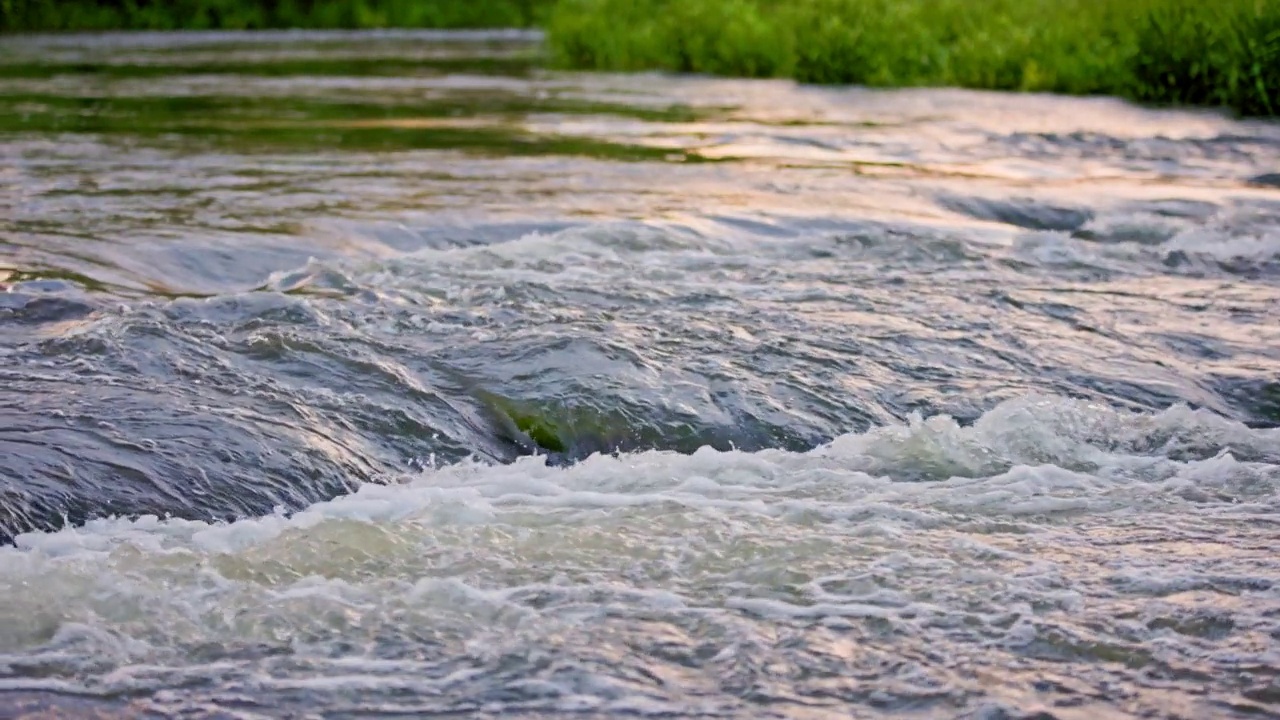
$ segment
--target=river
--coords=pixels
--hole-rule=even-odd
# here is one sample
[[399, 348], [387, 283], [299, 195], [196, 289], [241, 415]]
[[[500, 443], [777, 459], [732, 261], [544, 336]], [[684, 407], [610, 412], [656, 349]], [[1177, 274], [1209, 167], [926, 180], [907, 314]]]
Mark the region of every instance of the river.
[[0, 715], [6, 717], [361, 718], [368, 717], [1087, 718], [1280, 716], [1280, 166], [1280, 124], [1086, 98], [927, 89], [816, 88], [780, 81], [549, 72], [534, 33], [289, 33], [3, 37], [0, 52]]

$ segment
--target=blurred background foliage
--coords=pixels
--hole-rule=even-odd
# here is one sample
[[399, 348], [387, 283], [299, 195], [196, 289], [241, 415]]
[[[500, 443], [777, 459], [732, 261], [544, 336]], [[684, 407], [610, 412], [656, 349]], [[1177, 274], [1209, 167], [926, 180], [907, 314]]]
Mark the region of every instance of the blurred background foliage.
[[467, 28], [528, 27], [536, 23], [550, 4], [550, 0], [0, 0], [0, 28], [9, 31], [47, 30], [51, 31], [129, 29], [172, 30], [313, 28], [318, 29], [407, 27], [412, 28]]

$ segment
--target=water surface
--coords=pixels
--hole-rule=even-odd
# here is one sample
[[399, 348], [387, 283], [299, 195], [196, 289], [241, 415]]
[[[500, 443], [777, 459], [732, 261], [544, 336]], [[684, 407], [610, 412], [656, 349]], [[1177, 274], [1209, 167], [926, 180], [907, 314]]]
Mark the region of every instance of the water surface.
[[1280, 126], [1203, 112], [1145, 109], [1112, 100], [938, 90], [881, 91], [691, 77], [562, 74], [541, 69], [536, 34], [386, 32], [8, 37], [0, 52], [0, 549], [0, 714], [239, 718], [459, 715], [526, 717], [1251, 717], [1280, 715], [1280, 190]]

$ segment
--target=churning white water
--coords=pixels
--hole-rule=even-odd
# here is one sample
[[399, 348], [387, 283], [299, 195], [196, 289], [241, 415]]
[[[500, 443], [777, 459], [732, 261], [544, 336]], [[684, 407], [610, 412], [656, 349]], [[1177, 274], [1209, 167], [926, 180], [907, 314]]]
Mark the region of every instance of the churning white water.
[[536, 37], [513, 34], [322, 34], [12, 38], [0, 55], [0, 612], [0, 717], [362, 718], [379, 717], [1087, 718], [1276, 716], [1280, 708], [1280, 200], [1268, 174], [1280, 166], [1280, 127], [1213, 114], [1137, 108], [1111, 100], [925, 90], [887, 92], [707, 78], [557, 74], [536, 66]]

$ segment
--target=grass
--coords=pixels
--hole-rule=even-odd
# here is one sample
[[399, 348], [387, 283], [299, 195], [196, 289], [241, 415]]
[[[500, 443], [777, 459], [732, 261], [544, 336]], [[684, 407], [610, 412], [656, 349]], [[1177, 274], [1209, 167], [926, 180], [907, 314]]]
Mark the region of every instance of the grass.
[[569, 68], [630, 71], [650, 69], [752, 77], [789, 77], [803, 82], [863, 84], [873, 86], [953, 86], [989, 89], [1117, 95], [1151, 103], [1225, 106], [1248, 115], [1277, 115], [1280, 98], [1280, 0], [882, 0], [558, 0], [547, 21], [550, 48], [556, 65]]

